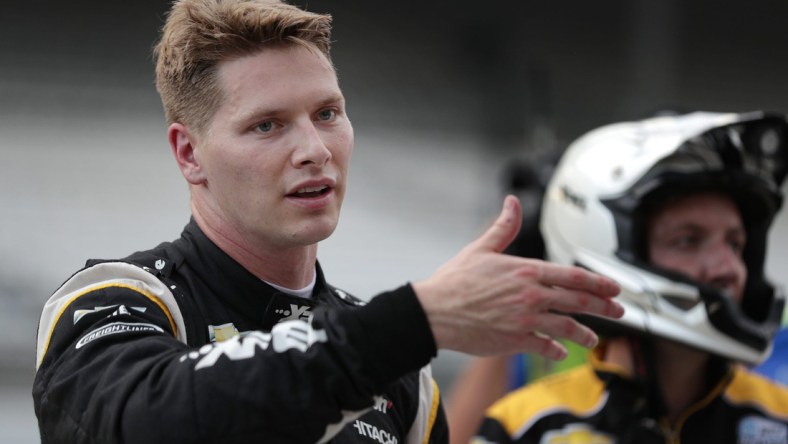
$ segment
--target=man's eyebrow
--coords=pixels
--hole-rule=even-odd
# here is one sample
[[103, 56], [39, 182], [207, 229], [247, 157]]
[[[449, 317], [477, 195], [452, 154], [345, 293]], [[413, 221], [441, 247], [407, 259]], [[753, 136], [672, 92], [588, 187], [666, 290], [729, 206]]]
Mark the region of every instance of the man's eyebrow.
[[[668, 231], [680, 231], [684, 230], [695, 231], [703, 231], [708, 230], [706, 226], [700, 223], [693, 221], [684, 221], [671, 226]], [[748, 233], [745, 227], [741, 225], [732, 225], [724, 228], [725, 232], [734, 232], [741, 233], [745, 235]]]
[[[251, 109], [247, 111], [242, 111], [242, 114], [248, 119], [255, 119], [270, 116], [280, 115], [289, 111], [287, 107], [273, 107], [267, 108]], [[345, 103], [345, 97], [340, 93], [335, 93], [327, 96], [318, 102], [316, 103], [317, 107], [322, 107], [340, 102]]]
[[332, 94], [328, 96], [319, 102], [318, 103], [319, 106], [323, 106], [336, 103], [339, 102], [344, 102], [345, 100], [344, 96], [340, 93], [335, 93], [337, 94]]

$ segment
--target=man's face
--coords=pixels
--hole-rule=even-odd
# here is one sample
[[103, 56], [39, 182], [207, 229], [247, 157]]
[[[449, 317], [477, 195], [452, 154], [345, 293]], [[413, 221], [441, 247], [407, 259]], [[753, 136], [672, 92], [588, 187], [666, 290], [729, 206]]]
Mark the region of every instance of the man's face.
[[647, 235], [651, 263], [662, 268], [682, 273], [693, 279], [726, 291], [739, 302], [741, 301], [747, 276], [747, 270], [742, 258], [742, 254], [746, 240], [746, 235], [738, 208], [730, 198], [716, 193], [698, 193], [683, 197], [666, 205], [654, 214], [650, 221]]
[[223, 92], [223, 100], [194, 152], [206, 178], [202, 188], [193, 191], [195, 206], [211, 213], [214, 222], [218, 220], [222, 229], [254, 244], [282, 248], [313, 244], [328, 237], [336, 227], [346, 188], [348, 168], [353, 145], [353, 131], [345, 109], [345, 102], [331, 64], [323, 54], [299, 45], [290, 45], [282, 48], [267, 48], [257, 53], [222, 62], [218, 67], [218, 79]]

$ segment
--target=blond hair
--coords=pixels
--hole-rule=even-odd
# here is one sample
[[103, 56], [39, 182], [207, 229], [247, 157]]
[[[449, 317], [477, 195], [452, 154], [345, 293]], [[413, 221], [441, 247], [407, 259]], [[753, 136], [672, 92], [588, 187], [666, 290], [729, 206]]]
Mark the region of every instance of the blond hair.
[[168, 123], [179, 122], [199, 131], [204, 131], [221, 102], [222, 92], [217, 80], [216, 66], [221, 61], [253, 53], [268, 47], [292, 44], [299, 44], [315, 48], [330, 58], [331, 16], [312, 13], [276, 0], [177, 0], [173, 4], [154, 50], [156, 61], [156, 86], [162, 101]]

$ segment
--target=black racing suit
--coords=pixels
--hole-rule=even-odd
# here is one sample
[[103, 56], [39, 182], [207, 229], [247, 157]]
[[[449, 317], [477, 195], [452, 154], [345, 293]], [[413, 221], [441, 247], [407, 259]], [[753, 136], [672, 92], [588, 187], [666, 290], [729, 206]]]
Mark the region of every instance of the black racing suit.
[[311, 300], [283, 294], [257, 278], [213, 244], [192, 219], [179, 239], [117, 261], [92, 261], [66, 281], [45, 304], [38, 330], [36, 375], [32, 394], [43, 443], [350, 443], [435, 443], [448, 441], [448, 431], [437, 388], [428, 365], [437, 350], [425, 315], [410, 285], [377, 296], [367, 304], [327, 284], [319, 267]]

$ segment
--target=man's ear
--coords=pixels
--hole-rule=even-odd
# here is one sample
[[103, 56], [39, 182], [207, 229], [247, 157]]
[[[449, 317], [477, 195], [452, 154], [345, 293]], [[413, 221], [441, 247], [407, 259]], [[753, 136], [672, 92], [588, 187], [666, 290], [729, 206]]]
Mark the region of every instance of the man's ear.
[[184, 177], [190, 184], [194, 185], [203, 184], [206, 180], [204, 172], [196, 151], [198, 141], [186, 126], [180, 123], [172, 123], [168, 129], [168, 139], [176, 161]]

